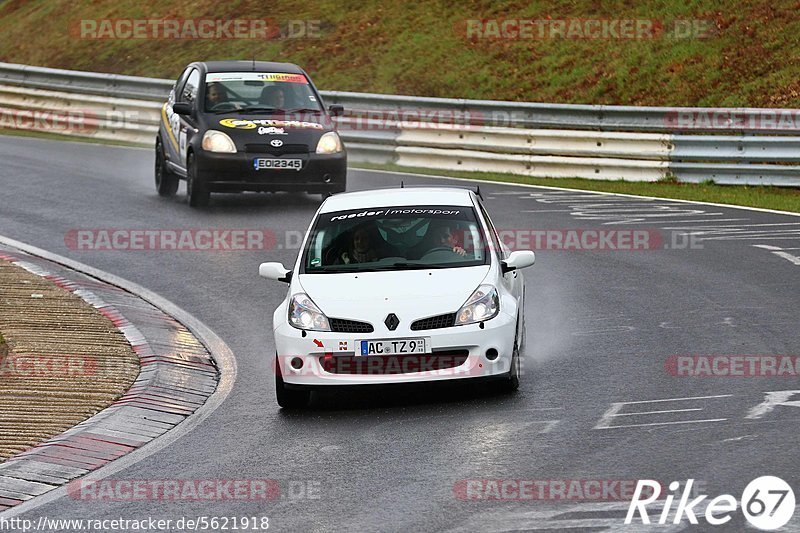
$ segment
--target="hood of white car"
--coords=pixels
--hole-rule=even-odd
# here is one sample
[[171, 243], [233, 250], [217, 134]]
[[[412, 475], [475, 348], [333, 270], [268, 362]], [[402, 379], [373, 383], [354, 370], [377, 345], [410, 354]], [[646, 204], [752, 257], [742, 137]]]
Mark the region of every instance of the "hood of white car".
[[324, 314], [329, 317], [368, 321], [379, 324], [390, 313], [394, 313], [404, 322], [441, 314], [456, 312], [483, 281], [490, 268], [488, 264], [482, 266], [443, 269], [335, 274], [303, 274], [298, 277], [301, 288], [317, 305]]

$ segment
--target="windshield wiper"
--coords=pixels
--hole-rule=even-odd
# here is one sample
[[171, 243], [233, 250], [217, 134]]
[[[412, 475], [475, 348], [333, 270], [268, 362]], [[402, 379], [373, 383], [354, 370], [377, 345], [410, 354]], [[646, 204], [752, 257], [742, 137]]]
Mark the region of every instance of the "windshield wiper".
[[213, 112], [216, 115], [238, 112], [242, 110], [244, 108], [235, 108], [231, 109], [220, 110]]
[[254, 113], [273, 113], [284, 112], [284, 110], [275, 107], [263, 106], [255, 106], [251, 107], [245, 107], [237, 109], [239, 111]]
[[401, 262], [396, 262], [390, 266], [382, 267], [378, 267], [373, 270], [379, 271], [390, 270], [403, 270], [426, 269], [433, 269], [450, 268], [452, 265], [435, 265], [415, 263]]
[[306, 270], [305, 274], [306, 273], [311, 274], [324, 273], [322, 274], [331, 273], [345, 273], [360, 272], [356, 269], [344, 268], [334, 268], [322, 267], [317, 269], [311, 270]]
[[314, 113], [318, 114], [321, 113], [321, 109], [305, 108], [297, 108], [295, 109], [290, 109], [285, 111], [288, 113]]

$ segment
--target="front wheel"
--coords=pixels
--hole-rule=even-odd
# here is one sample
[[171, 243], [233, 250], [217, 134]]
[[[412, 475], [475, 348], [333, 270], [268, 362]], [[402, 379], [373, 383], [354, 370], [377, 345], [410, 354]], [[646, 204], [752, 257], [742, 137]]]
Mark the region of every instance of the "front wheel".
[[294, 390], [288, 389], [283, 381], [279, 363], [276, 357], [275, 364], [275, 382], [277, 403], [281, 408], [290, 409], [301, 409], [307, 406], [310, 400], [310, 391]]
[[512, 355], [511, 367], [507, 376], [507, 377], [500, 382], [500, 391], [507, 393], [511, 393], [517, 391], [519, 388], [520, 383], [519, 379], [520, 371], [520, 352], [517, 340], [516, 338]]
[[210, 197], [210, 193], [206, 188], [199, 180], [197, 176], [197, 169], [195, 161], [195, 157], [193, 153], [188, 155], [187, 165], [187, 196], [190, 207], [203, 207], [208, 205]]
[[158, 194], [163, 197], [169, 197], [174, 196], [178, 189], [179, 183], [179, 177], [170, 171], [167, 167], [162, 144], [159, 138], [156, 142], [155, 153], [155, 183]]

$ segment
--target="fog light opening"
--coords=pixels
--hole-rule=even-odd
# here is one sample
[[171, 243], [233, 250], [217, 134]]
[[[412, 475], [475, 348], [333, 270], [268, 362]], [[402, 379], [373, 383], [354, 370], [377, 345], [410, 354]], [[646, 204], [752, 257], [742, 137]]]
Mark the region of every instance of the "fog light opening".
[[487, 350], [485, 355], [488, 360], [493, 361], [497, 359], [499, 354], [497, 350], [493, 348], [491, 348]]
[[323, 175], [323, 182], [325, 183], [329, 183], [332, 181], [332, 177], [331, 174], [327, 173]]
[[291, 360], [290, 364], [293, 369], [297, 370], [301, 369], [303, 365], [303, 361], [300, 357], [295, 357]]

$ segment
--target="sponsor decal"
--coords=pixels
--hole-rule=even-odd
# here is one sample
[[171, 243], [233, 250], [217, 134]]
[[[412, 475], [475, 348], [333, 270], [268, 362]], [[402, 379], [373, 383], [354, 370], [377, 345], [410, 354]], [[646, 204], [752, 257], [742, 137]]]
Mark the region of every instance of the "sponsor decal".
[[457, 216], [461, 214], [461, 210], [455, 209], [407, 206], [409, 207], [374, 210], [366, 209], [358, 211], [348, 212], [337, 212], [331, 216], [330, 221], [344, 220], [349, 219], [381, 216], [388, 217], [400, 217], [404, 218], [410, 216], [414, 217], [421, 216]]
[[231, 81], [261, 81], [276, 82], [308, 84], [307, 79], [301, 74], [279, 73], [260, 73], [256, 72], [238, 73], [208, 73], [206, 82]]
[[253, 120], [249, 119], [223, 119], [218, 122], [222, 126], [237, 129], [244, 129], [248, 130], [260, 127], [266, 127], [289, 128], [304, 129], [324, 129], [323, 125], [314, 122], [298, 121], [291, 120], [257, 119]]
[[287, 135], [284, 128], [272, 127], [262, 127], [264, 126], [258, 128], [258, 134], [263, 135]]

